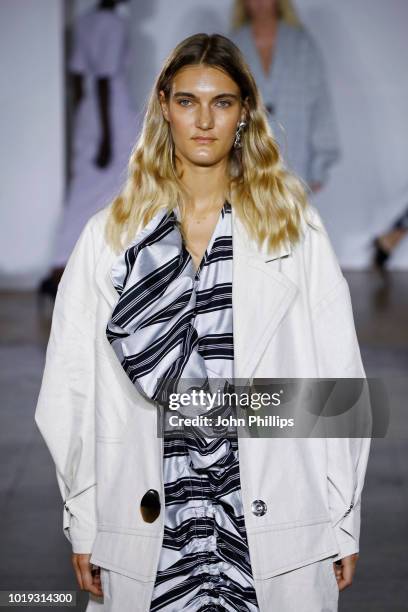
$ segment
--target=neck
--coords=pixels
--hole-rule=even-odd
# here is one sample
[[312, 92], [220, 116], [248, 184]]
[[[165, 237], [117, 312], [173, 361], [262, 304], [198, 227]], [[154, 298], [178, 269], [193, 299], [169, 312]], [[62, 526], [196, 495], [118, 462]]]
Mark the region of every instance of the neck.
[[194, 214], [200, 214], [206, 211], [216, 210], [221, 208], [227, 195], [229, 186], [227, 160], [222, 160], [218, 164], [209, 167], [199, 166], [189, 163], [184, 160], [179, 166], [182, 173], [181, 180], [187, 192], [187, 201], [185, 202], [187, 209]]
[[266, 15], [259, 14], [259, 15], [253, 17], [251, 21], [252, 29], [255, 31], [270, 32], [274, 32], [276, 29], [278, 21], [277, 17], [275, 13], [270, 13]]

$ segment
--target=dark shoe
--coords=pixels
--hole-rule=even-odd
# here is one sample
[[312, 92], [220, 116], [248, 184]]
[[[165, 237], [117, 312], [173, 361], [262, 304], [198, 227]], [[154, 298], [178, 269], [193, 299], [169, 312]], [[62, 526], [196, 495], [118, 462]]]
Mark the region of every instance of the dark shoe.
[[374, 239], [373, 244], [375, 250], [374, 257], [374, 263], [378, 269], [383, 269], [385, 265], [391, 254], [391, 252], [386, 250], [382, 247], [380, 243], [379, 238]]
[[46, 278], [41, 282], [41, 283], [38, 288], [38, 292], [40, 296], [48, 296], [55, 300], [56, 295], [58, 287], [58, 283], [56, 285], [51, 276]]

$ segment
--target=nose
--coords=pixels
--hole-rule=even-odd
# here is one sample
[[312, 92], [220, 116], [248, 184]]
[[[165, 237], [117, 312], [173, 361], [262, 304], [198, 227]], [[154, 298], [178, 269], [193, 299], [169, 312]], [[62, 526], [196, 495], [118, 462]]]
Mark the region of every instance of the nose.
[[206, 130], [211, 129], [214, 125], [214, 120], [212, 111], [209, 105], [204, 104], [200, 104], [198, 108], [196, 123], [196, 126], [201, 129]]

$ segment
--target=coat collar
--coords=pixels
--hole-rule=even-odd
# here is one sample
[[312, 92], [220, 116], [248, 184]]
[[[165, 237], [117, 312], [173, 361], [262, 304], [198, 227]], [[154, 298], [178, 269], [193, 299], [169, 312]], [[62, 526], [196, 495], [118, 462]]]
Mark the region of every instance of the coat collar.
[[[284, 317], [299, 288], [281, 271], [281, 260], [292, 256], [292, 250], [289, 244], [284, 244], [271, 253], [266, 251], [266, 246], [259, 247], [248, 235], [232, 206], [233, 271], [233, 287], [232, 291], [233, 305], [234, 368], [236, 378], [247, 379], [252, 378], [260, 358]], [[118, 255], [106, 246], [99, 257], [95, 272], [95, 278], [98, 288], [112, 311], [119, 298], [110, 275], [113, 264]]]
[[261, 247], [249, 237], [244, 226], [233, 207], [231, 207], [233, 234], [233, 245], [234, 253], [246, 254], [258, 258], [263, 261], [267, 262], [286, 257], [291, 255], [292, 251], [291, 245], [287, 242], [282, 244], [278, 249], [271, 253], [267, 251], [267, 248], [265, 242]]
[[[244, 226], [232, 207], [233, 233], [233, 295], [234, 359], [235, 378], [249, 379], [253, 377], [257, 365], [262, 355], [283, 319], [298, 290], [297, 286], [281, 271], [281, 260], [292, 256], [292, 250], [289, 243], [283, 244], [272, 253], [267, 251], [264, 243], [261, 247], [249, 237]], [[275, 374], [271, 363], [271, 378]]]

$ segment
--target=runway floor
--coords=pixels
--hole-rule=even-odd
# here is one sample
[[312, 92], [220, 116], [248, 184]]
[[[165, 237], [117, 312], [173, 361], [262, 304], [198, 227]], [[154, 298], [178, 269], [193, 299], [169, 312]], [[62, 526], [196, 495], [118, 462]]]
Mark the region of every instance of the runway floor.
[[[62, 504], [51, 459], [33, 420], [35, 406], [40, 384], [52, 310], [50, 302], [40, 311], [34, 293], [3, 293], [0, 302], [0, 378], [1, 400], [0, 423], [0, 590], [76, 590], [76, 583], [71, 565], [71, 547], [62, 532]], [[363, 496], [360, 554], [357, 573], [353, 585], [340, 594], [340, 612], [408, 612], [408, 566], [405, 560], [405, 549], [408, 544], [408, 449], [407, 424], [402, 420], [391, 435], [373, 440]], [[367, 377], [395, 378], [396, 385], [401, 384], [399, 400], [402, 409], [408, 405], [403, 382], [408, 373], [408, 275], [404, 272], [393, 272], [382, 278], [375, 271], [345, 273], [349, 282], [358, 334]], [[78, 590], [77, 612], [85, 609], [88, 595]]]

